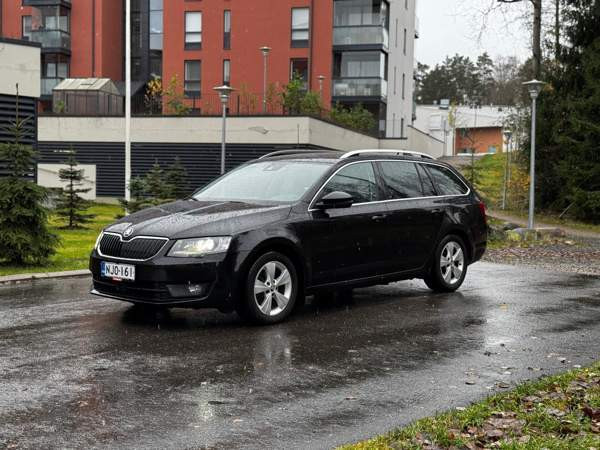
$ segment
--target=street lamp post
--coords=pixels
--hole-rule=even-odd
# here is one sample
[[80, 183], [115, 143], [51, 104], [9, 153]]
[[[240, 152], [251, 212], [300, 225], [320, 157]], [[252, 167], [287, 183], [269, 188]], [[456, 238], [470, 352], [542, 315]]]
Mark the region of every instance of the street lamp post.
[[318, 76], [319, 86], [319, 90], [321, 98], [322, 101], [323, 95], [323, 91], [324, 81], [326, 77], [324, 75], [320, 75]]
[[530, 175], [530, 192], [529, 207], [528, 228], [533, 230], [534, 226], [535, 202], [535, 162], [536, 140], [536, 126], [537, 104], [537, 99], [545, 83], [535, 79], [533, 80], [522, 84], [527, 87], [532, 100], [532, 112], [531, 135]]
[[267, 110], [267, 64], [268, 56], [271, 50], [271, 48], [267, 46], [260, 47], [260, 49], [263, 55], [263, 114], [266, 114]]
[[505, 210], [507, 202], [507, 194], [509, 173], [510, 157], [510, 146], [512, 135], [512, 130], [505, 130], [504, 135], [506, 143], [506, 161], [505, 165], [504, 182], [502, 204], [502, 209]]
[[131, 199], [131, 191], [130, 187], [131, 179], [131, 4], [130, 0], [126, 0], [125, 5], [125, 199], [128, 203]]
[[226, 155], [226, 130], [227, 108], [230, 96], [234, 89], [229, 86], [224, 85], [224, 86], [215, 87], [214, 89], [219, 95], [222, 105], [222, 128], [221, 151], [221, 163], [220, 172], [222, 176], [225, 173]]

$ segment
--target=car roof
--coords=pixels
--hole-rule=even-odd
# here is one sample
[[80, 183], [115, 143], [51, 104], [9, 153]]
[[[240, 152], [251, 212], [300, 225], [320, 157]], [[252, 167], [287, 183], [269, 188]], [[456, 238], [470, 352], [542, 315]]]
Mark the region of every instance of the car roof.
[[406, 160], [418, 162], [429, 162], [438, 164], [449, 167], [447, 164], [437, 160], [430, 156], [425, 154], [408, 150], [359, 150], [347, 152], [338, 150], [318, 149], [307, 149], [297, 148], [277, 151], [264, 156], [255, 161], [277, 160], [298, 161], [320, 161], [332, 163], [337, 163], [366, 160], [387, 160], [391, 159], [398, 160]]

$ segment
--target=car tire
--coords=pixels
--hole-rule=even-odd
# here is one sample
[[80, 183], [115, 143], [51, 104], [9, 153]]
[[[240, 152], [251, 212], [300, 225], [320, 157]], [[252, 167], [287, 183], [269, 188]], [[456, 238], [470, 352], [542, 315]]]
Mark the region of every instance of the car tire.
[[467, 273], [468, 263], [465, 243], [459, 236], [453, 235], [449, 235], [440, 241], [435, 251], [432, 264], [429, 273], [424, 279], [425, 284], [432, 290], [436, 292], [453, 292], [460, 288], [463, 283]]
[[290, 315], [294, 308], [299, 291], [299, 284], [297, 271], [292, 261], [286, 256], [278, 252], [272, 251], [260, 256], [249, 268], [237, 309], [238, 314], [245, 319], [258, 324], [273, 324], [283, 321]]

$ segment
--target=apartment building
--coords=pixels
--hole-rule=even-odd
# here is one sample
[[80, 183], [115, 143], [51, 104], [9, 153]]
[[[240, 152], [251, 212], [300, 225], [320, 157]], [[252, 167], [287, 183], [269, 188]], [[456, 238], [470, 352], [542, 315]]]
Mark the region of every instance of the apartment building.
[[[319, 92], [325, 105], [338, 103], [348, 106], [361, 103], [379, 119], [379, 130], [383, 137], [406, 137], [406, 128], [411, 122], [413, 106], [413, 65], [414, 57], [416, 0], [258, 0], [246, 1], [224, 0], [131, 0], [132, 56], [132, 74], [135, 92], [143, 96], [143, 85], [155, 76], [167, 81], [175, 77], [189, 104], [208, 115], [214, 86], [227, 84], [253, 97], [255, 111], [260, 114], [265, 80], [263, 47], [268, 47], [266, 79], [269, 86], [285, 86], [295, 73], [300, 75], [307, 89]], [[119, 0], [0, 0], [0, 36], [26, 39], [42, 44], [42, 99], [48, 101], [54, 87], [64, 78], [100, 77], [122, 82], [124, 71], [124, 1]]]

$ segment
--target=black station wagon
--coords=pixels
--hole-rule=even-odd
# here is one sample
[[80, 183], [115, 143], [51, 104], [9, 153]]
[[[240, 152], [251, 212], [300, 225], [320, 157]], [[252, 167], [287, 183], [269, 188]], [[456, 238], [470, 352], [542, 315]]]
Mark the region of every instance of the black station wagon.
[[216, 308], [224, 312], [236, 311], [244, 318], [261, 323], [274, 323], [283, 320], [309, 295], [420, 278], [434, 291], [449, 292], [459, 289], [465, 278], [468, 266], [481, 258], [486, 248], [487, 228], [484, 204], [462, 176], [450, 166], [415, 152], [374, 150], [343, 152], [295, 149], [273, 153], [245, 164], [219, 178], [187, 199], [144, 210], [128, 216], [109, 226], [99, 236], [90, 261], [94, 294], [152, 307]]

